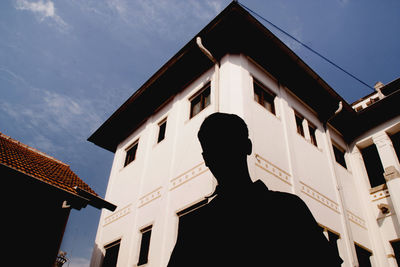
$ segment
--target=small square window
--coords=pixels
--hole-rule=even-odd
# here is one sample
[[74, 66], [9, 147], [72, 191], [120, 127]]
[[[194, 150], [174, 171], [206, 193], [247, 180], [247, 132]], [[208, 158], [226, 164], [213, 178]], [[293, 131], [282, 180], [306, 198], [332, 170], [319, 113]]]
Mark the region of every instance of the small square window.
[[142, 235], [141, 240], [139, 256], [138, 266], [148, 263], [148, 256], [149, 252], [151, 235], [152, 229], [152, 225], [149, 226], [145, 228], [140, 231]]
[[126, 155], [125, 160], [124, 167], [128, 165], [130, 163], [135, 160], [138, 145], [138, 141], [136, 141], [131, 147], [126, 150]]
[[275, 111], [274, 100], [276, 96], [276, 95], [269, 90], [263, 85], [258, 81], [255, 78], [253, 83], [254, 95], [254, 100], [261, 105], [266, 109], [275, 115]]
[[310, 137], [310, 141], [313, 145], [317, 147], [318, 145], [317, 146], [316, 131], [316, 127], [309, 122], [308, 121], [308, 125]]
[[209, 82], [199, 91], [200, 92], [194, 96], [190, 101], [191, 102], [190, 117], [191, 118], [193, 117], [199, 113], [208, 106], [211, 102], [210, 96], [211, 88], [210, 82]]
[[303, 122], [304, 118], [300, 115], [297, 113], [295, 113], [295, 118], [297, 131], [300, 135], [304, 137], [305, 136], [303, 126]]
[[357, 112], [361, 111], [361, 110], [364, 108], [360, 105], [356, 107], [355, 110]]
[[343, 149], [337, 145], [333, 143], [333, 149], [335, 157], [336, 162], [343, 166], [343, 167], [347, 169], [347, 166], [345, 160], [345, 156], [344, 158], [345, 153], [344, 149]]
[[165, 136], [167, 121], [165, 118], [160, 124], [159, 122], [159, 131], [158, 136], [157, 143], [161, 142], [165, 137]]

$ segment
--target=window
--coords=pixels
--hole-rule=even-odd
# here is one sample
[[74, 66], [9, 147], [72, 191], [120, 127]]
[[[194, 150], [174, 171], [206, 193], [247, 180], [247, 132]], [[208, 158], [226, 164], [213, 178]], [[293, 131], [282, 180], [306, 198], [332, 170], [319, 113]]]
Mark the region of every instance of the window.
[[319, 146], [317, 145], [316, 132], [316, 126], [312, 125], [309, 121], [308, 124], [308, 125], [310, 137], [310, 142], [315, 146]]
[[328, 240], [328, 241], [335, 250], [337, 254], [338, 256], [339, 254], [338, 246], [337, 244], [337, 240], [340, 239], [340, 235], [337, 234], [326, 228], [322, 226], [320, 226], [321, 229], [324, 233]]
[[391, 243], [395, 256], [396, 261], [399, 266], [400, 266], [400, 239], [399, 239], [395, 241], [391, 241]]
[[373, 144], [365, 148], [361, 149], [361, 152], [370, 183], [371, 187], [375, 187], [386, 183], [386, 181], [384, 177], [384, 170], [375, 144]]
[[359, 264], [359, 267], [371, 267], [370, 257], [372, 256], [372, 253], [366, 249], [357, 244], [355, 244], [356, 252]]
[[338, 245], [337, 246], [337, 241], [340, 237], [340, 236], [328, 230], [327, 229], [328, 234], [328, 238], [329, 242], [332, 246], [332, 248], [333, 246], [338, 254], [339, 254]]
[[202, 88], [199, 93], [194, 96], [190, 101], [191, 102], [190, 117], [191, 118], [198, 114], [199, 113], [208, 106], [211, 102], [210, 95], [211, 87], [210, 82], [208, 82], [205, 87]]
[[[318, 147], [316, 136], [316, 131], [317, 127], [304, 118], [301, 114], [296, 111], [294, 111], [296, 127], [297, 133], [308, 140], [310, 143], [317, 147]], [[307, 136], [307, 132], [308, 130], [308, 134]]]
[[206, 198], [202, 200], [178, 212], [177, 213], [178, 217], [184, 216], [185, 215], [197, 209], [202, 207], [208, 203], [208, 199]]
[[276, 95], [269, 90], [263, 85], [258, 81], [255, 79], [253, 79], [254, 96], [254, 100], [265, 108], [272, 113], [275, 114], [275, 110], [274, 101]]
[[334, 154], [336, 162], [343, 166], [344, 168], [348, 168], [347, 167], [345, 160], [345, 156], [344, 158], [345, 153], [344, 149], [334, 143], [332, 143], [333, 147]]
[[152, 229], [152, 225], [149, 226], [144, 228], [140, 231], [142, 236], [141, 240], [139, 257], [138, 266], [141, 265], [146, 264], [148, 261], [148, 256], [149, 252], [151, 235]]
[[167, 121], [165, 118], [163, 121], [159, 123], [159, 131], [158, 136], [157, 143], [161, 142], [165, 137], [166, 127]]
[[114, 267], [117, 265], [117, 261], [120, 245], [120, 241], [122, 240], [118, 240], [116, 241], [111, 243], [104, 247], [105, 249], [105, 255], [103, 261], [102, 267]]
[[297, 131], [300, 135], [304, 137], [305, 136], [303, 126], [303, 122], [304, 118], [300, 115], [297, 113], [295, 113], [295, 119], [296, 123]]
[[390, 136], [392, 143], [398, 158], [400, 161], [400, 132], [397, 133]]
[[126, 150], [126, 155], [125, 160], [124, 167], [128, 165], [130, 163], [135, 160], [138, 145], [138, 141], [135, 142], [135, 143]]
[[356, 107], [355, 110], [357, 112], [361, 111], [363, 109], [362, 105], [360, 105]]

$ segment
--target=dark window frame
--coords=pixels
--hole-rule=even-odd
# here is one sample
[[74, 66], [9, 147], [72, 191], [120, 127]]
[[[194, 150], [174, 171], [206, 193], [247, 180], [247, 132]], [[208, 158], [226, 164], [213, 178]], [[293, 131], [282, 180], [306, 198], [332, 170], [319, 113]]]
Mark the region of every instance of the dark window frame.
[[297, 133], [303, 137], [305, 137], [305, 133], [303, 125], [304, 120], [305, 120], [304, 116], [303, 116], [297, 112], [295, 110], [295, 120]]
[[167, 122], [167, 118], [164, 118], [163, 120], [158, 123], [158, 132], [157, 143], [159, 143], [165, 139], [166, 131]]
[[138, 147], [139, 140], [137, 140], [131, 144], [125, 151], [126, 155], [125, 156], [124, 168], [125, 167], [131, 163], [131, 162], [135, 161]]
[[318, 144], [316, 136], [317, 127], [313, 124], [308, 121], [307, 120], [309, 133], [310, 137], [310, 140], [311, 144], [312, 144], [317, 147], [318, 147]]
[[359, 267], [369, 267], [373, 266], [371, 264], [370, 258], [373, 254], [370, 250], [355, 242], [356, 254], [358, 259], [359, 265]]
[[391, 134], [390, 137], [391, 141], [393, 145], [393, 147], [396, 153], [396, 155], [400, 162], [400, 132], [396, 132], [398, 133]]
[[119, 251], [120, 247], [121, 239], [119, 239], [104, 246], [105, 252], [104, 259], [103, 257], [102, 267], [115, 267], [117, 264]]
[[[202, 111], [211, 104], [211, 82], [209, 81], [193, 96], [189, 99], [190, 103], [190, 119], [194, 117]], [[199, 109], [195, 111], [195, 107], [199, 104]]]
[[361, 154], [363, 159], [364, 165], [367, 172], [368, 179], [370, 183], [371, 188], [373, 188], [381, 185], [386, 183], [386, 181], [384, 175], [384, 170], [382, 162], [379, 153], [375, 144], [374, 143], [370, 145], [360, 149]]
[[277, 95], [271, 90], [257, 79], [253, 78], [253, 88], [254, 98], [255, 102], [256, 102], [262, 106], [267, 110], [276, 116], [275, 99]]
[[337, 242], [340, 238], [341, 239], [340, 233], [338, 233], [324, 226], [319, 224], [319, 226], [322, 232], [327, 232], [327, 236], [326, 237], [324, 233], [324, 235], [327, 239], [330, 244], [336, 251], [339, 256], [339, 250]]
[[396, 239], [398, 240], [394, 240], [390, 241], [391, 245], [393, 249], [395, 258], [398, 265], [400, 266], [400, 239]]
[[139, 258], [137, 266], [140, 266], [148, 263], [148, 259], [150, 247], [151, 238], [152, 230], [153, 225], [148, 225], [150, 226], [145, 227], [140, 230], [141, 234], [141, 240], [140, 245]]
[[181, 217], [187, 214], [204, 206], [208, 204], [208, 200], [209, 199], [205, 198], [186, 208], [181, 210], [176, 213], [178, 217]]
[[339, 164], [346, 169], [347, 169], [347, 164], [345, 158], [346, 150], [339, 145], [332, 141], [332, 146], [335, 158], [335, 161]]

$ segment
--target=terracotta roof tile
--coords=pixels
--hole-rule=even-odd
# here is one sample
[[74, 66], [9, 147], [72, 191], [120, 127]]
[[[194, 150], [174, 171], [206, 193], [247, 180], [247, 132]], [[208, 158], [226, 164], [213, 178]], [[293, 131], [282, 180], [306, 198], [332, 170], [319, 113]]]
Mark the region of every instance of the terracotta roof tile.
[[7, 166], [25, 174], [32, 176], [47, 183], [72, 193], [77, 194], [76, 190], [74, 189], [76, 186], [98, 196], [95, 192], [72, 171], [68, 165], [46, 154], [24, 144], [5, 135], [0, 132], [0, 164]]

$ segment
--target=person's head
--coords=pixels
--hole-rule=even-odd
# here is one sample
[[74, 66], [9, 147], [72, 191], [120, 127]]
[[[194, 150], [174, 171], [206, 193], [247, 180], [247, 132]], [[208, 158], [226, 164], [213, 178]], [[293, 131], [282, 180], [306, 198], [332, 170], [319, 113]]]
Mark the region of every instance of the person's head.
[[202, 124], [198, 133], [198, 137], [203, 151], [203, 157], [206, 164], [220, 183], [223, 180], [225, 176], [231, 175], [233, 171], [237, 171], [240, 169], [246, 168], [247, 172], [247, 155], [250, 155], [252, 150], [252, 145], [248, 135], [248, 129], [246, 124], [243, 119], [236, 115], [223, 113], [214, 113], [207, 117]]

